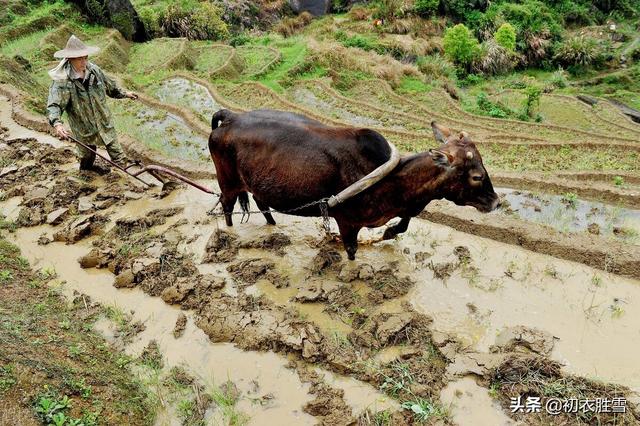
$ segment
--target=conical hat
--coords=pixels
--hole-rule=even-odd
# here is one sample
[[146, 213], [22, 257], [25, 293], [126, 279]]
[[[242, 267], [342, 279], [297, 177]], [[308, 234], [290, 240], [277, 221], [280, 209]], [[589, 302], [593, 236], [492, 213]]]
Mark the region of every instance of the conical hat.
[[74, 35], [71, 35], [64, 49], [55, 52], [54, 55], [55, 58], [74, 58], [86, 56], [96, 53], [100, 50], [98, 47], [91, 46], [87, 46], [78, 38]]

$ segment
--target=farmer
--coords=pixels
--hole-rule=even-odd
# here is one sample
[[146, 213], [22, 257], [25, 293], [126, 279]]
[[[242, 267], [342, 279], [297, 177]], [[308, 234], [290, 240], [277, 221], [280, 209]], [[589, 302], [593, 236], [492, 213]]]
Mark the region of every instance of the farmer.
[[[72, 134], [65, 128], [61, 119], [62, 113], [66, 111], [73, 137], [94, 149], [98, 146], [104, 146], [113, 162], [123, 167], [127, 166], [127, 158], [118, 141], [111, 114], [106, 102], [106, 96], [119, 99], [123, 98], [138, 99], [137, 94], [122, 89], [96, 65], [88, 61], [88, 56], [99, 51], [97, 47], [87, 46], [73, 34], [69, 39], [64, 49], [55, 52], [54, 57], [62, 59], [57, 67], [48, 72], [53, 81], [50, 88], [47, 107], [48, 122], [54, 127], [58, 138], [65, 139]], [[80, 170], [87, 170], [103, 174], [109, 171], [94, 165], [96, 154], [77, 144], [77, 153], [80, 163]]]

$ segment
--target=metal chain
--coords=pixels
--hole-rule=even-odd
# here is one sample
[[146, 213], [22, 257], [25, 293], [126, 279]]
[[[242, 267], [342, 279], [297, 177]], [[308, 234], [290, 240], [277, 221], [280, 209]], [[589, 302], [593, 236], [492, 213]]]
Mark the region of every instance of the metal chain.
[[[323, 219], [323, 227], [328, 234], [330, 231], [330, 221], [328, 213], [328, 198], [323, 198], [323, 199], [311, 202], [295, 208], [284, 210], [275, 210], [271, 209], [263, 210], [255, 210], [227, 213], [230, 215], [243, 215], [243, 219], [245, 215], [255, 214], [278, 213], [285, 214], [294, 212], [318, 205]], [[211, 210], [206, 213], [217, 218], [227, 215], [225, 212], [217, 213]]]

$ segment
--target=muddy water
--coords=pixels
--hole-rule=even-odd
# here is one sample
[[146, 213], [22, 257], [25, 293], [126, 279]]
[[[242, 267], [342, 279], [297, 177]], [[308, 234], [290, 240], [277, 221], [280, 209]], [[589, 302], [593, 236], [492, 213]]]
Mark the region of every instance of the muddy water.
[[516, 423], [507, 417], [499, 406], [491, 398], [486, 388], [477, 385], [474, 379], [470, 377], [465, 377], [455, 381], [451, 382], [441, 391], [441, 400], [445, 405], [451, 407], [453, 421], [457, 424], [462, 425], [483, 425], [500, 426], [513, 425]]
[[[506, 327], [520, 325], [542, 329], [556, 337], [552, 358], [563, 362], [567, 372], [623, 384], [640, 390], [640, 374], [636, 355], [640, 349], [640, 317], [634, 314], [640, 307], [640, 281], [624, 278], [582, 265], [531, 252], [520, 248], [452, 230], [423, 220], [413, 219], [406, 233], [395, 241], [360, 246], [356, 261], [376, 265], [383, 265], [395, 260], [400, 262], [401, 273], [410, 274], [417, 283], [407, 298], [418, 310], [434, 317], [433, 329], [451, 334], [461, 339], [471, 350], [488, 351], [498, 333]], [[276, 214], [277, 227], [266, 226], [261, 215], [252, 215], [248, 223], [240, 225], [237, 219], [233, 231], [241, 237], [282, 231], [292, 239], [293, 245], [286, 249], [287, 255], [279, 259], [278, 269], [288, 274], [292, 282], [291, 288], [277, 289], [259, 283], [255, 290], [265, 294], [277, 303], [286, 303], [295, 293], [296, 282], [304, 276], [312, 256], [317, 251], [310, 242], [320, 241], [320, 219], [308, 219]], [[435, 278], [427, 264], [458, 261], [452, 253], [454, 246], [468, 246], [476, 272], [457, 269], [447, 281]], [[199, 217], [212, 205], [209, 197], [191, 189], [174, 194], [169, 203], [185, 206], [185, 215], [192, 218]], [[202, 237], [189, 246], [197, 253], [202, 253], [208, 237], [216, 227], [214, 222], [191, 230]], [[321, 311], [326, 316], [313, 318], [324, 330], [339, 329], [339, 322]], [[398, 300], [380, 305], [378, 311], [401, 312], [402, 308]], [[362, 230], [360, 241], [380, 235], [381, 230]], [[417, 252], [427, 252], [427, 260], [420, 263], [413, 258]], [[241, 250], [239, 259], [252, 257], [251, 250]], [[225, 228], [221, 219], [218, 225]]]
[[[587, 230], [590, 226], [598, 229], [599, 234], [633, 243], [640, 243], [640, 210], [629, 209], [606, 204], [578, 199], [568, 194], [563, 196], [530, 192], [505, 188], [500, 188], [496, 190], [502, 198], [509, 202], [509, 214], [515, 215], [523, 219], [550, 226], [564, 232], [582, 232]], [[506, 212], [499, 210], [497, 214]]]
[[36, 138], [40, 141], [56, 147], [61, 147], [64, 143], [52, 136], [36, 132], [19, 125], [12, 120], [11, 113], [12, 109], [9, 99], [3, 96], [0, 96], [0, 126], [7, 128], [10, 139], [27, 138]]
[[640, 317], [634, 314], [640, 307], [640, 282], [599, 271], [580, 264], [565, 261], [456, 231], [419, 220], [411, 224], [407, 233], [398, 241], [398, 249], [407, 248], [412, 252], [425, 250], [433, 254], [429, 260], [435, 264], [455, 261], [452, 251], [453, 247], [464, 245], [470, 250], [474, 270], [457, 269], [447, 281], [436, 278], [428, 268], [418, 267], [414, 276], [421, 281], [408, 296], [414, 307], [434, 317], [434, 329], [457, 336], [470, 348], [486, 352], [495, 341], [497, 334], [506, 327], [521, 325], [541, 329], [555, 336], [555, 348], [551, 357], [564, 363], [566, 371], [585, 376], [624, 384], [640, 390], [640, 370], [635, 356], [640, 348]]
[[212, 114], [222, 108], [220, 104], [216, 102], [207, 89], [207, 88], [199, 84], [188, 79], [176, 77], [162, 81], [154, 91], [157, 98], [163, 102], [187, 108], [193, 111], [205, 121], [209, 121]]
[[[133, 320], [143, 322], [146, 327], [125, 350], [129, 355], [138, 356], [153, 338], [157, 341], [165, 361], [166, 368], [182, 365], [209, 387], [232, 379], [244, 396], [237, 406], [239, 410], [251, 416], [251, 424], [315, 424], [314, 418], [302, 412], [301, 407], [313, 398], [307, 393], [308, 385], [301, 383], [296, 373], [286, 368], [287, 359], [272, 353], [243, 352], [230, 344], [212, 344], [204, 333], [194, 325], [193, 318], [189, 317], [183, 338], [175, 339], [172, 334], [175, 323], [181, 311], [164, 303], [160, 298], [153, 298], [136, 289], [131, 290], [117, 289], [112, 286], [113, 275], [106, 270], [80, 269], [77, 259], [89, 251], [91, 241], [84, 241], [71, 246], [53, 242], [45, 246], [38, 245], [36, 241], [43, 232], [51, 232], [49, 225], [22, 229], [8, 237], [21, 248], [23, 254], [35, 269], [42, 268], [54, 269], [59, 277], [52, 285], [58, 286], [69, 296], [78, 291], [107, 306], [115, 306], [125, 312], [132, 312]], [[251, 402], [250, 397], [256, 398], [269, 393], [275, 395], [275, 404], [269, 408], [264, 408]], [[174, 424], [169, 411], [159, 414], [158, 424]], [[255, 389], [254, 381], [258, 383], [258, 390]]]

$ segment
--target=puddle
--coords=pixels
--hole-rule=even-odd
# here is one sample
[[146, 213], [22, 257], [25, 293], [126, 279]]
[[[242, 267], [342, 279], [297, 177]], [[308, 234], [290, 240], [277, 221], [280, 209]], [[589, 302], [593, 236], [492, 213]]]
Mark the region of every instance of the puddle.
[[129, 102], [125, 104], [112, 102], [110, 106], [115, 116], [115, 122], [118, 132], [128, 134], [146, 146], [160, 152], [169, 158], [176, 158], [210, 164], [208, 153], [208, 143], [205, 137], [194, 131], [179, 117], [168, 112]]
[[465, 426], [486, 425], [499, 426], [516, 425], [514, 421], [508, 418], [496, 401], [492, 400], [487, 389], [477, 385], [474, 379], [470, 377], [466, 377], [449, 383], [441, 392], [441, 402], [446, 406], [450, 407], [453, 422], [458, 425]]
[[536, 193], [499, 187], [496, 192], [509, 203], [507, 210], [502, 209], [498, 212], [512, 214], [522, 219], [550, 226], [563, 232], [596, 232], [602, 235], [634, 243], [638, 243], [640, 232], [640, 210], [629, 209], [596, 202], [579, 199], [573, 194], [557, 195]]
[[216, 102], [207, 89], [207, 88], [199, 84], [188, 79], [177, 77], [163, 80], [153, 92], [160, 101], [166, 103], [183, 107], [191, 110], [203, 120], [209, 122], [213, 113], [223, 108]]

